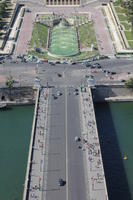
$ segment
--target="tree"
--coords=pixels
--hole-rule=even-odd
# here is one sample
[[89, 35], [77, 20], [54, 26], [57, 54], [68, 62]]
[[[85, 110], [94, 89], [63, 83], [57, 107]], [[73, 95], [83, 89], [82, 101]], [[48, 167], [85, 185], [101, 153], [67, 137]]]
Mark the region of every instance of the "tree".
[[10, 95], [10, 100], [12, 100], [11, 95], [11, 91], [13, 87], [14, 82], [15, 82], [12, 76], [10, 74], [8, 78], [7, 76], [6, 83], [7, 88], [8, 87]]
[[125, 87], [128, 88], [133, 88], [133, 78], [131, 78], [125, 82]]

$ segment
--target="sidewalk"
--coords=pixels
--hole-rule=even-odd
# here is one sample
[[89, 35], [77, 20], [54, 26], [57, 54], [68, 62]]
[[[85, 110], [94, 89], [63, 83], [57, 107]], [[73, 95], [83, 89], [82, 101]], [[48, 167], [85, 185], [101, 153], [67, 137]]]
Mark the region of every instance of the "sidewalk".
[[106, 186], [106, 182], [104, 172], [100, 146], [96, 123], [94, 110], [93, 105], [92, 97], [90, 88], [87, 88], [87, 92], [82, 92], [80, 93], [81, 111], [82, 117], [82, 121], [83, 127], [82, 125], [83, 137], [83, 148], [82, 146], [83, 151], [86, 151], [86, 156], [88, 173], [89, 193], [90, 200], [108, 200], [108, 195]]
[[35, 18], [35, 13], [31, 12], [32, 13], [28, 13], [26, 12], [23, 18], [23, 20], [22, 27], [21, 27], [19, 36], [17, 42], [16, 47], [14, 52], [14, 56], [16, 57], [21, 54], [21, 55], [23, 54], [27, 54], [29, 45], [31, 39], [34, 20]]
[[114, 50], [110, 36], [108, 31], [106, 25], [102, 11], [97, 9], [92, 15], [93, 21], [94, 21], [94, 25], [96, 36], [97, 41], [99, 50], [101, 55], [113, 56], [114, 54]]
[[[38, 200], [43, 199], [42, 194], [43, 196], [44, 184], [44, 165], [45, 151], [45, 147], [47, 128], [47, 121], [48, 103], [48, 93], [49, 93], [48, 89], [44, 88], [46, 89], [42, 89], [38, 103], [38, 107], [36, 115], [36, 121], [35, 130], [34, 143], [33, 141], [34, 146], [32, 146], [32, 153], [31, 157], [32, 161], [31, 160], [29, 175], [28, 174], [29, 180], [29, 188], [27, 188], [27, 197], [26, 199], [32, 200], [34, 199]], [[25, 198], [23, 198], [23, 200], [25, 200]]]

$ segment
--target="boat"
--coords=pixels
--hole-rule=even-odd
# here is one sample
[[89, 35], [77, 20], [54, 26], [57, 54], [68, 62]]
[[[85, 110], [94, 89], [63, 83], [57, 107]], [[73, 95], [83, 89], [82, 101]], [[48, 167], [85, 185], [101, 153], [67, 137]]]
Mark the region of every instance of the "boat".
[[7, 106], [7, 104], [5, 103], [0, 103], [0, 110], [6, 108]]
[[12, 109], [11, 108], [8, 104], [4, 102], [0, 102], [0, 111], [4, 111]]
[[126, 154], [123, 156], [123, 160], [127, 160], [128, 159]]

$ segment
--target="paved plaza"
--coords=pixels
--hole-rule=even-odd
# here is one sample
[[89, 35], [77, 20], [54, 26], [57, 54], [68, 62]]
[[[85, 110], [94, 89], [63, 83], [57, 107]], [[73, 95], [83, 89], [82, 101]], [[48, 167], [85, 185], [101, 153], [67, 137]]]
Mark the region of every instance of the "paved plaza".
[[34, 20], [35, 18], [34, 13], [29, 13], [25, 12], [23, 19], [23, 21], [20, 31], [18, 39], [16, 43], [16, 46], [15, 51], [13, 56], [16, 57], [19, 55], [27, 54], [28, 52], [28, 50], [31, 38], [33, 27]]

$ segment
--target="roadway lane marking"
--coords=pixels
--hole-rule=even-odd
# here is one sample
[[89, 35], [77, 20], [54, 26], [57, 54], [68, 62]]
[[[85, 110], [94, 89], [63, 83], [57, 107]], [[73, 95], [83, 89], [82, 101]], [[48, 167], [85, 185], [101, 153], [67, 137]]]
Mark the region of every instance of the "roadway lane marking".
[[67, 148], [68, 144], [67, 131], [67, 88], [65, 88], [65, 127], [66, 141], [66, 200], [68, 200], [68, 152]]

